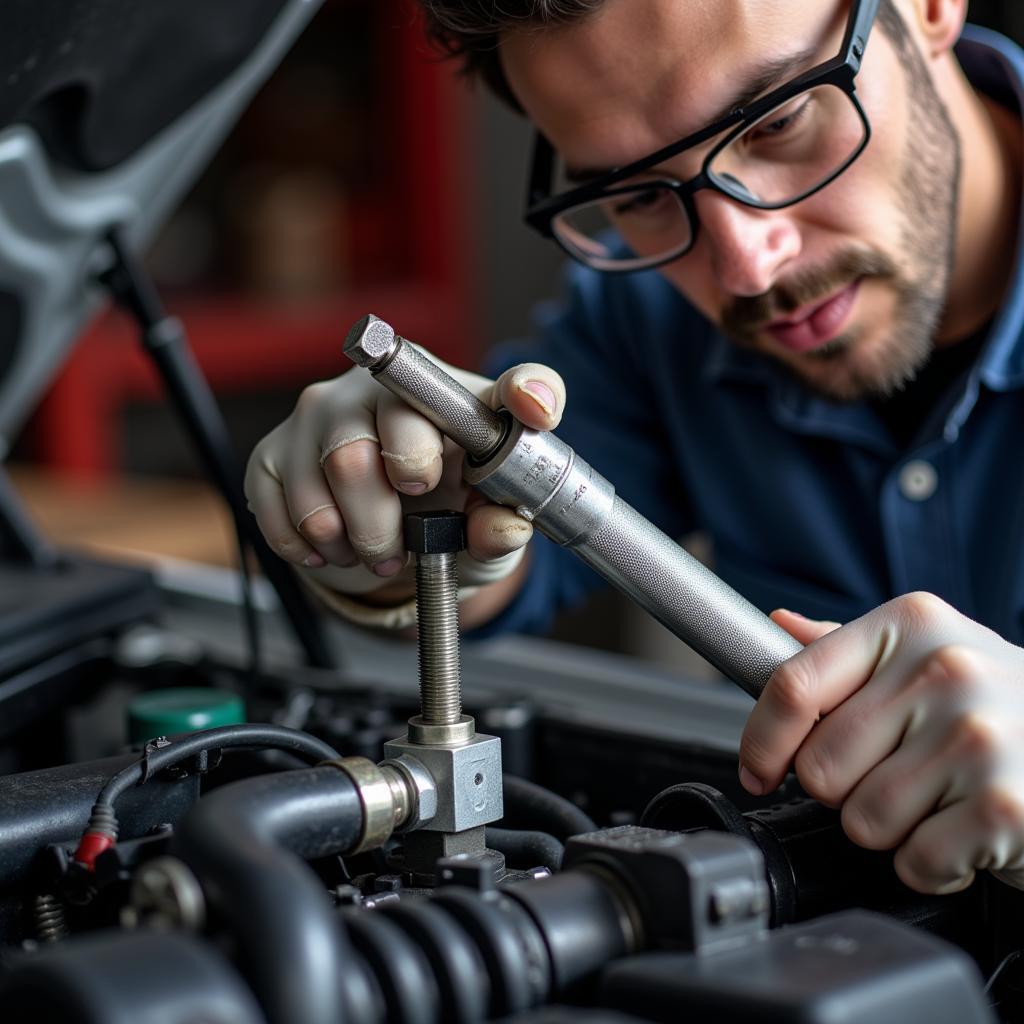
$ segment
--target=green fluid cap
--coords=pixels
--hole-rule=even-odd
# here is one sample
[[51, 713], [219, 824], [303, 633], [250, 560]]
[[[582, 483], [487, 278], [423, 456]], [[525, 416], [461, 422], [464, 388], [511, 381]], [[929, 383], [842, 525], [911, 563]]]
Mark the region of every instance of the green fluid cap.
[[150, 691], [139, 695], [131, 701], [128, 707], [128, 722], [129, 742], [137, 743], [159, 736], [201, 730], [246, 722], [243, 700], [235, 693], [211, 688], [184, 687]]

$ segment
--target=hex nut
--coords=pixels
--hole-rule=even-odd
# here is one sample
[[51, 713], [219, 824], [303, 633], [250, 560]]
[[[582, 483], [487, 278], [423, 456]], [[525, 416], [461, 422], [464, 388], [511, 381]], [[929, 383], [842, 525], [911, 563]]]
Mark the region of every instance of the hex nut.
[[422, 554], [451, 553], [463, 550], [466, 545], [465, 515], [460, 512], [449, 510], [414, 512], [406, 514], [404, 522], [404, 539], [407, 550]]
[[479, 735], [465, 744], [449, 746], [430, 746], [413, 743], [406, 738], [390, 741], [384, 744], [384, 758], [407, 764], [409, 758], [418, 761], [433, 779], [437, 797], [437, 808], [432, 820], [420, 827], [433, 831], [457, 832], [496, 821], [503, 817], [501, 746], [499, 738]]
[[355, 323], [347, 334], [343, 351], [358, 365], [372, 369], [383, 360], [392, 355], [395, 349], [395, 331], [389, 324], [372, 314], [368, 314]]

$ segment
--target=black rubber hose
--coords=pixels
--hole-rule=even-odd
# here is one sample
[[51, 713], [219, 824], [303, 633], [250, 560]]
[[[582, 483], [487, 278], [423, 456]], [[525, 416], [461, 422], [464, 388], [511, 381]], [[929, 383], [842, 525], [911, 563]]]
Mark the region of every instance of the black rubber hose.
[[171, 851], [193, 869], [216, 917], [225, 923], [238, 947], [238, 964], [258, 997], [270, 1024], [341, 1024], [346, 1018], [341, 979], [352, 952], [321, 881], [303, 861], [346, 852], [357, 844], [363, 824], [359, 793], [347, 774], [326, 766], [248, 779], [219, 788], [203, 798], [186, 817], [174, 839]]
[[76, 935], [73, 941], [44, 946], [28, 954], [11, 955], [9, 969], [0, 973], [0, 1000], [5, 1024], [164, 1024], [171, 1022], [208, 1022], [212, 1024], [265, 1024], [265, 1019], [253, 995], [222, 952], [206, 940], [181, 932], [159, 932], [147, 929], [128, 931], [104, 928], [86, 935]]
[[565, 798], [537, 784], [516, 776], [505, 774], [503, 778], [504, 804], [504, 816], [501, 821], [502, 826], [537, 830], [549, 833], [562, 843], [572, 836], [597, 830], [597, 825], [586, 813]]
[[543, 936], [550, 960], [552, 992], [562, 994], [585, 979], [595, 976], [613, 960], [634, 951], [634, 937], [612, 885], [596, 872], [572, 869], [544, 880], [514, 882], [503, 887], [502, 893], [518, 903], [526, 910]]
[[553, 836], [545, 832], [508, 829], [489, 826], [486, 830], [486, 843], [488, 847], [500, 852], [505, 856], [509, 866], [513, 868], [523, 870], [538, 866], [547, 867], [553, 872], [560, 870], [564, 851], [564, 845]]

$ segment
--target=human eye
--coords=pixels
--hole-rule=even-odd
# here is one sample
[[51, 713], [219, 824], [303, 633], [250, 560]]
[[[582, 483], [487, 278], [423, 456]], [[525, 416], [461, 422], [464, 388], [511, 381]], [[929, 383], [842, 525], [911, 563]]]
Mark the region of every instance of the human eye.
[[664, 188], [649, 188], [627, 194], [610, 200], [612, 213], [616, 218], [649, 216], [661, 210], [667, 201], [668, 193]]
[[810, 117], [813, 100], [811, 94], [805, 94], [769, 114], [762, 121], [758, 122], [745, 133], [745, 140], [751, 143], [767, 140], [783, 139], [797, 130]]

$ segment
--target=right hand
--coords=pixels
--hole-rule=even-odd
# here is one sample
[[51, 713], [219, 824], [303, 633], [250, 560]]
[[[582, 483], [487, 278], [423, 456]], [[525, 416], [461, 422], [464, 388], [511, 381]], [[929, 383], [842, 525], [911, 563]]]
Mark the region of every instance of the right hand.
[[[341, 594], [368, 594], [406, 579], [407, 554], [403, 542], [403, 513], [417, 509], [464, 509], [467, 515], [467, 551], [460, 559], [460, 581], [467, 585], [495, 580], [514, 568], [533, 528], [510, 509], [493, 504], [462, 482], [462, 450], [443, 437], [436, 427], [377, 383], [366, 370], [356, 367], [337, 378], [306, 387], [290, 416], [259, 442], [249, 458], [244, 490], [261, 531], [276, 554]], [[508, 370], [495, 382], [441, 363], [446, 371], [494, 409], [504, 407], [531, 429], [550, 430], [558, 424], [565, 402], [565, 387], [557, 372], [538, 364], [523, 364]]]

